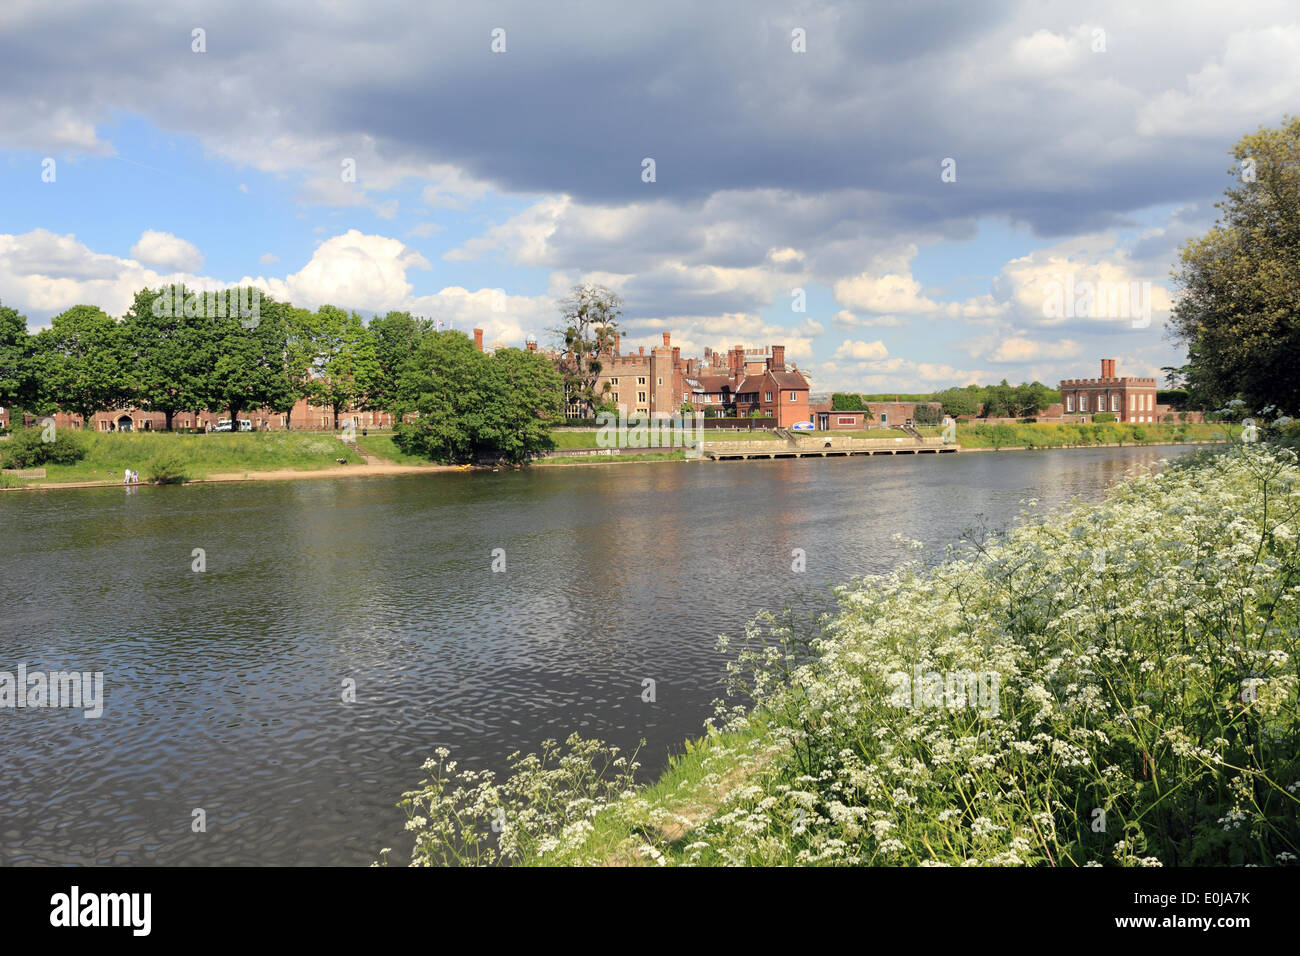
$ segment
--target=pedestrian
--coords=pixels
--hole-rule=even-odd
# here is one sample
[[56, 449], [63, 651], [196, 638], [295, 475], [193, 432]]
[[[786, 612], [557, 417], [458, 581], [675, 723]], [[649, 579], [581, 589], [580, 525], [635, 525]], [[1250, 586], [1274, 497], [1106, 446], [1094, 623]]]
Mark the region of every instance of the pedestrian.
[[131, 476], [131, 472], [128, 468], [124, 472], [124, 484], [130, 484]]

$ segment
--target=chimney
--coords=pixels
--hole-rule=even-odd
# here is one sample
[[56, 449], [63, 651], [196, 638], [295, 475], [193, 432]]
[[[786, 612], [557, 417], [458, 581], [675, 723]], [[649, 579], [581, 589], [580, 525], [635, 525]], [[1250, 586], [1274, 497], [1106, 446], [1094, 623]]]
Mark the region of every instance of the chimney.
[[483, 350], [483, 329], [473, 329], [475, 348], [482, 353]]
[[1101, 378], [1111, 378], [1115, 377], [1115, 359], [1101, 359]]
[[784, 359], [785, 346], [781, 345], [775, 345], [770, 348], [772, 348], [772, 354], [771, 365], [772, 369], [779, 371], [783, 371], [785, 366]]
[[536, 352], [538, 348], [537, 342], [534, 340], [529, 340], [526, 344], [526, 350], [532, 352]]
[[638, 353], [640, 356], [644, 356], [644, 346], [639, 346], [638, 349]]
[[663, 332], [663, 344], [666, 348], [670, 346], [670, 332]]
[[680, 355], [680, 347], [672, 347], [672, 361], [674, 369], [675, 368], [681, 365]]
[[620, 347], [621, 335], [618, 333], [613, 333], [613, 355], [620, 355]]

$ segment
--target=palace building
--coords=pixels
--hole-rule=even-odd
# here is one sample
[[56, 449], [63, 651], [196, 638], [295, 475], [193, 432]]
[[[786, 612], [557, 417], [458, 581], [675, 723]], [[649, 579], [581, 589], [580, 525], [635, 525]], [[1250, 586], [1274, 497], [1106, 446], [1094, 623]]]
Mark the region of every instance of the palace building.
[[1117, 376], [1115, 359], [1101, 359], [1101, 377], [1093, 379], [1067, 379], [1060, 382], [1064, 415], [1090, 415], [1105, 412], [1116, 414], [1116, 421], [1148, 423], [1160, 421], [1156, 401], [1157, 383], [1155, 378]]

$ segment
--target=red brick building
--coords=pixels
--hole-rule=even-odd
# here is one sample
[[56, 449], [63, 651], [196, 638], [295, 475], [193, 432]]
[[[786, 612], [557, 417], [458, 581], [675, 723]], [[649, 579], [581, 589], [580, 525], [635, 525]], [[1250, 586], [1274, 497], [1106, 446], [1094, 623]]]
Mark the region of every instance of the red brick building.
[[[706, 348], [704, 360], [681, 357], [680, 347], [671, 346], [671, 333], [664, 332], [661, 345], [624, 355], [621, 351], [621, 335], [614, 334], [612, 347], [601, 355], [602, 371], [596, 382], [596, 392], [605, 394], [624, 416], [647, 415], [663, 417], [680, 415], [684, 402], [705, 415], [749, 416], [755, 411], [782, 426], [810, 420], [809, 395], [810, 385], [805, 374], [785, 362], [785, 346], [776, 345], [760, 348], [748, 348], [738, 345], [725, 354]], [[566, 412], [570, 418], [584, 415], [581, 405], [573, 405]]]
[[1156, 405], [1156, 379], [1145, 377], [1121, 377], [1116, 375], [1116, 359], [1101, 359], [1101, 378], [1061, 380], [1060, 385], [1064, 416], [1078, 415], [1087, 416], [1102, 412], [1115, 413], [1117, 421], [1147, 423], [1159, 421], [1159, 411]]

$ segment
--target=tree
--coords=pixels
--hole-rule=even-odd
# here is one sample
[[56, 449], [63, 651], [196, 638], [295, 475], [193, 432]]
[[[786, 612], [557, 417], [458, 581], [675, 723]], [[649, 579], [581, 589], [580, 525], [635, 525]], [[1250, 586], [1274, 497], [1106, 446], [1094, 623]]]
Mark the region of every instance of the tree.
[[969, 386], [965, 388], [952, 388], [933, 394], [932, 399], [941, 403], [944, 413], [955, 418], [962, 416], [974, 416], [980, 407], [979, 388], [975, 386]]
[[387, 411], [397, 420], [405, 409], [412, 405], [413, 396], [403, 393], [400, 388], [404, 370], [417, 352], [424, 337], [433, 331], [433, 323], [427, 319], [413, 317], [409, 312], [393, 311], [371, 320], [369, 327], [378, 366], [378, 374], [366, 397], [365, 407], [369, 409]]
[[422, 455], [432, 460], [453, 463], [472, 462], [484, 427], [486, 410], [491, 399], [489, 357], [477, 350], [471, 340], [458, 330], [430, 333], [422, 339], [418, 350], [404, 370], [399, 388], [406, 394], [413, 395], [415, 418], [410, 422], [397, 422], [394, 442], [406, 453]]
[[94, 413], [123, 405], [129, 390], [125, 372], [121, 347], [121, 328], [114, 319], [95, 306], [77, 305], [54, 317], [50, 327], [37, 334], [33, 367], [38, 380], [41, 396], [60, 409], [82, 416], [82, 428], [91, 428]]
[[292, 410], [299, 400], [310, 395], [313, 380], [312, 367], [314, 357], [315, 315], [309, 310], [286, 304], [282, 312], [284, 324], [284, 348], [282, 363], [288, 390], [280, 402], [270, 405], [273, 412], [285, 415], [285, 430], [292, 430]]
[[243, 411], [259, 407], [280, 408], [292, 403], [293, 389], [285, 368], [285, 357], [288, 346], [287, 306], [263, 295], [260, 300], [260, 313], [256, 324], [250, 328], [238, 315], [213, 319], [213, 352], [216, 357], [204, 407], [213, 409], [226, 408], [235, 429]]
[[551, 446], [550, 430], [563, 419], [564, 392], [562, 380], [550, 360], [535, 353], [513, 348], [498, 349], [488, 360], [490, 399], [474, 445], [479, 456], [497, 455], [515, 463], [526, 460], [534, 453]]
[[26, 326], [26, 318], [14, 309], [6, 307], [0, 301], [0, 407], [26, 406], [33, 398], [32, 353], [33, 343]]
[[603, 365], [599, 355], [611, 350], [618, 327], [617, 318], [621, 313], [622, 300], [614, 292], [600, 285], [587, 284], [574, 286], [569, 296], [561, 304], [562, 326], [551, 330], [563, 347], [557, 365], [564, 384], [566, 403], [581, 405], [584, 419], [593, 417], [598, 403], [609, 388], [608, 382], [599, 394], [596, 389]]
[[138, 407], [162, 413], [165, 419], [165, 430], [171, 431], [175, 412], [201, 409], [211, 389], [213, 325], [206, 308], [185, 308], [189, 296], [183, 285], [168, 289], [142, 289], [136, 293], [132, 305], [124, 317], [121, 329], [130, 403]]
[[343, 409], [359, 405], [372, 389], [379, 376], [379, 363], [372, 339], [360, 315], [324, 304], [316, 313], [312, 339], [316, 377], [311, 382], [308, 399], [310, 405], [328, 407], [332, 410], [334, 429], [339, 428], [339, 415]]
[[1253, 410], [1272, 403], [1290, 415], [1300, 410], [1300, 377], [1295, 356], [1300, 353], [1300, 118], [1289, 117], [1276, 129], [1263, 128], [1242, 137], [1231, 150], [1236, 162], [1230, 173], [1239, 178], [1217, 205], [1221, 216], [1206, 235], [1189, 240], [1180, 250], [1180, 264], [1173, 273], [1176, 289], [1170, 334], [1188, 348], [1186, 387], [1197, 397], [1210, 397], [1215, 405], [1237, 395]]

